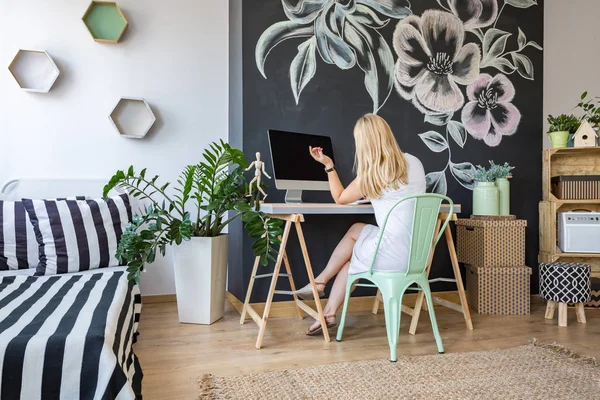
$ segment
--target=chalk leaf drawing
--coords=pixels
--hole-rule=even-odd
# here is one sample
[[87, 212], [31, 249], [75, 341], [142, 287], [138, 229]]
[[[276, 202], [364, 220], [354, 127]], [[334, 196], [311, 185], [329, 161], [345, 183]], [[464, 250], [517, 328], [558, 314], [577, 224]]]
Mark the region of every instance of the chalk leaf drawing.
[[374, 105], [372, 110], [375, 114], [385, 103], [393, 90], [394, 57], [391, 48], [378, 30], [389, 24], [389, 19], [381, 19], [377, 12], [392, 19], [402, 19], [411, 15], [409, 0], [282, 0], [283, 9], [289, 20], [275, 23], [265, 30], [257, 42], [255, 53], [256, 66], [266, 80], [265, 65], [266, 59], [273, 48], [287, 39], [304, 38], [304, 42], [298, 46], [298, 53], [290, 65], [290, 83], [295, 100], [298, 105], [302, 91], [316, 74], [318, 54], [325, 63], [335, 65], [342, 70], [349, 70], [357, 65], [365, 74], [364, 85]]
[[429, 131], [419, 135], [423, 141], [428, 147], [431, 150], [438, 153], [442, 152], [448, 148], [448, 143], [446, 139], [442, 135], [435, 131]]
[[[534, 80], [534, 63], [524, 52], [528, 48], [543, 50], [535, 41], [529, 41], [525, 33], [519, 26], [516, 32], [511, 32], [495, 27], [506, 6], [525, 8], [537, 5], [536, 0], [436, 0], [443, 10], [427, 10], [420, 16], [412, 15], [398, 22], [393, 39], [393, 44], [397, 57], [395, 71], [395, 88], [399, 95], [413, 104], [424, 116], [424, 122], [440, 129], [445, 127], [445, 134], [430, 130], [419, 135], [425, 146], [434, 153], [449, 152], [445, 169], [427, 174], [427, 187], [430, 192], [446, 194], [447, 189], [446, 170], [461, 186], [472, 190], [474, 186], [473, 176], [476, 170], [472, 163], [467, 161], [456, 162], [452, 160], [452, 142], [461, 148], [466, 148], [468, 136], [482, 141], [489, 147], [499, 146], [503, 137], [516, 134], [521, 118], [521, 112], [511, 103], [515, 96], [515, 88], [508, 76], [517, 74], [523, 79]], [[466, 43], [467, 33], [472, 34], [478, 41]], [[495, 76], [480, 71], [494, 70]], [[516, 33], [516, 47], [510, 42]], [[453, 120], [456, 114], [461, 120]]]
[[469, 133], [476, 139], [483, 139], [488, 146], [494, 147], [499, 145], [503, 136], [509, 136], [515, 134], [521, 119], [521, 113], [511, 102], [515, 95], [515, 90], [511, 81], [504, 74], [499, 74], [493, 77], [487, 74], [481, 74], [477, 81], [467, 87], [467, 96], [469, 101], [462, 110], [462, 121]]

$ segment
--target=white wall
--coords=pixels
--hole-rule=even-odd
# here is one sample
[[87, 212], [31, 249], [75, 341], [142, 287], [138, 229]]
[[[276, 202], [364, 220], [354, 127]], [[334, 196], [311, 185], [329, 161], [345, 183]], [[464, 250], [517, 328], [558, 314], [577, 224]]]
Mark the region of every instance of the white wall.
[[[228, 137], [228, 2], [205, 0], [118, 0], [130, 24], [122, 42], [116, 45], [95, 43], [80, 20], [90, 0], [0, 0], [0, 182], [17, 177], [109, 178], [115, 170], [125, 168], [132, 164], [138, 168], [149, 167], [149, 173], [156, 173], [168, 180], [175, 180], [183, 166], [198, 161], [201, 152], [209, 142]], [[61, 75], [52, 91], [46, 94], [28, 93], [21, 91], [6, 68], [19, 48], [48, 50], [61, 70]], [[145, 97], [153, 108], [158, 120], [149, 136], [142, 141], [120, 138], [108, 120], [108, 114], [121, 96]], [[142, 278], [142, 294], [174, 293], [173, 273], [169, 260], [158, 260]]]
[[[580, 99], [581, 93], [587, 90], [594, 96], [600, 96], [600, 79], [598, 79], [598, 71], [600, 67], [600, 54], [598, 50], [600, 35], [598, 28], [598, 18], [600, 18], [600, 0], [545, 0], [544, 63], [544, 115], [550, 114], [555, 115], [564, 113], [569, 114]], [[545, 132], [545, 147], [551, 147]]]

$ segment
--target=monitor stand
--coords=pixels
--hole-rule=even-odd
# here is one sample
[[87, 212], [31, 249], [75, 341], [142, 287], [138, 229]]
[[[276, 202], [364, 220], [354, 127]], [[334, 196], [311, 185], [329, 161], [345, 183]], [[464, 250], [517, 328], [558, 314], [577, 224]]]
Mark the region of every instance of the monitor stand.
[[302, 190], [291, 190], [291, 189], [286, 191], [285, 200], [286, 203], [302, 203]]

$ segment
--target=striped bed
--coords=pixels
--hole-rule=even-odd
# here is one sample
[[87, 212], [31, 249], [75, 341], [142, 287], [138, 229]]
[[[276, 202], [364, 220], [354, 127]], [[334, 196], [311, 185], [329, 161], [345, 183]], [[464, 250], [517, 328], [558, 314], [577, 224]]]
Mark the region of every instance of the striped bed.
[[36, 277], [26, 275], [0, 276], [0, 400], [26, 399], [141, 399], [142, 372], [132, 346], [135, 340], [141, 307], [141, 300], [138, 286], [127, 280], [127, 274], [124, 268], [110, 268], [103, 270], [88, 271], [83, 273]]

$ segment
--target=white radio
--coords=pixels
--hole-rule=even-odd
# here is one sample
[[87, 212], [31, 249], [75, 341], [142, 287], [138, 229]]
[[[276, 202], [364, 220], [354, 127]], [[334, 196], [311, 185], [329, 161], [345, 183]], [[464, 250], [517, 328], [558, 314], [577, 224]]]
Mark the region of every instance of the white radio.
[[558, 226], [559, 246], [562, 252], [569, 253], [600, 253], [600, 212], [563, 212], [559, 213]]

